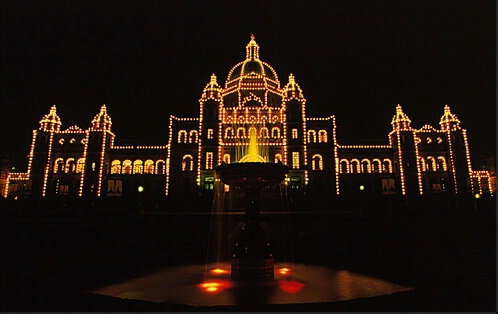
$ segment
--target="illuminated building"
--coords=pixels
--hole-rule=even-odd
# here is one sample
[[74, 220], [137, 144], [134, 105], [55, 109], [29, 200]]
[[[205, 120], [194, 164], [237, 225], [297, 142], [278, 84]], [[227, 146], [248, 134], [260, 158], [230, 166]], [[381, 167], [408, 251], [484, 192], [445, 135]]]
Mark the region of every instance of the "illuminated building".
[[[494, 189], [488, 171], [473, 171], [466, 131], [448, 105], [444, 106], [438, 129], [426, 124], [419, 129], [412, 127], [411, 121], [400, 105], [393, 109], [392, 128], [384, 144], [370, 145], [343, 145], [338, 141], [336, 133], [336, 117], [307, 117], [306, 112], [306, 100], [295, 76], [291, 73], [283, 87], [275, 70], [260, 59], [258, 46], [253, 35], [246, 47], [245, 59], [231, 68], [223, 87], [213, 73], [201, 94], [199, 117], [169, 117], [169, 137], [161, 146], [119, 146], [114, 144], [116, 136], [111, 130], [112, 122], [104, 104], [88, 129], [84, 130], [75, 125], [63, 130], [55, 104], [40, 122], [40, 127], [33, 132], [26, 172], [20, 173], [9, 173], [3, 196], [34, 195], [44, 197], [65, 196], [102, 198], [119, 197], [123, 199], [139, 197], [138, 186], [142, 186], [147, 199], [154, 197], [192, 199], [200, 195], [210, 195], [218, 181], [214, 169], [223, 162], [228, 163], [249, 161], [282, 162], [290, 167], [285, 183], [287, 191], [315, 196], [333, 196], [352, 195], [359, 190], [375, 194], [394, 194], [404, 196], [430, 195], [435, 193], [476, 194], [488, 193]], [[250, 152], [251, 141], [258, 143], [258, 152]]]

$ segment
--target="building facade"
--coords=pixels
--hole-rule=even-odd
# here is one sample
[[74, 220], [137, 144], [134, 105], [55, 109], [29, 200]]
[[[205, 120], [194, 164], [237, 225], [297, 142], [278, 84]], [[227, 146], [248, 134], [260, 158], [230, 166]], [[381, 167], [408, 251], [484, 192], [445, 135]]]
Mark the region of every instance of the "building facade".
[[[480, 194], [494, 192], [488, 170], [472, 171], [467, 132], [448, 105], [444, 106], [438, 128], [427, 124], [419, 128], [413, 127], [409, 118], [400, 105], [393, 108], [392, 129], [383, 145], [341, 145], [337, 138], [335, 116], [321, 117], [308, 117], [306, 113], [306, 98], [292, 73], [283, 87], [275, 70], [260, 59], [258, 46], [253, 35], [246, 47], [246, 58], [231, 69], [222, 88], [214, 74], [202, 92], [199, 102], [199, 117], [169, 117], [169, 139], [159, 146], [115, 146], [115, 135], [112, 131], [112, 121], [104, 104], [87, 130], [74, 125], [64, 130], [54, 104], [40, 122], [40, 127], [33, 132], [26, 171], [21, 173], [9, 173], [3, 186], [3, 196], [7, 198], [31, 197], [40, 198], [77, 198], [137, 200], [145, 207], [148, 200], [177, 198], [191, 200], [203, 195], [212, 198], [215, 187], [220, 184], [216, 177], [215, 168], [222, 163], [254, 161], [285, 163], [290, 169], [283, 186], [287, 192], [315, 198], [354, 195], [360, 191], [368, 195], [394, 195], [410, 197], [438, 194]], [[223, 186], [224, 193], [238, 193]], [[251, 143], [257, 143], [257, 151], [251, 151]], [[153, 206], [162, 206], [156, 201]]]

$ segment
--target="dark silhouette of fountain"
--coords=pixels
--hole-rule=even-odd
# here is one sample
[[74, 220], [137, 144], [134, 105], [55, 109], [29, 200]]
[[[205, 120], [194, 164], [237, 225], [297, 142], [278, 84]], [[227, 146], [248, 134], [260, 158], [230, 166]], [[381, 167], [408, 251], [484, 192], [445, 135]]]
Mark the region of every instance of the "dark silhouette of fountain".
[[288, 172], [288, 167], [280, 162], [276, 163], [250, 162], [227, 164], [223, 163], [215, 169], [219, 179], [226, 185], [240, 187], [244, 192], [247, 205], [243, 222], [241, 224], [240, 233], [235, 245], [234, 251], [231, 262], [231, 278], [235, 280], [265, 280], [274, 278], [274, 261], [267, 235], [269, 231], [265, 223], [260, 220], [260, 194], [263, 189], [268, 186], [272, 186], [282, 182]]

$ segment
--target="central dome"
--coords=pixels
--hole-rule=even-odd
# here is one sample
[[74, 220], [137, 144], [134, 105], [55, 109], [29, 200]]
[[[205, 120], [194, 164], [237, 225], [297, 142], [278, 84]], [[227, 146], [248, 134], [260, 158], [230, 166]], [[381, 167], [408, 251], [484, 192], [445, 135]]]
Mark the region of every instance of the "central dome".
[[246, 48], [246, 60], [240, 62], [233, 67], [230, 71], [227, 78], [227, 83], [236, 79], [246, 76], [260, 76], [265, 77], [273, 81], [278, 82], [278, 77], [276, 73], [272, 67], [259, 59], [259, 46], [255, 40], [254, 35], [251, 35], [251, 39]]

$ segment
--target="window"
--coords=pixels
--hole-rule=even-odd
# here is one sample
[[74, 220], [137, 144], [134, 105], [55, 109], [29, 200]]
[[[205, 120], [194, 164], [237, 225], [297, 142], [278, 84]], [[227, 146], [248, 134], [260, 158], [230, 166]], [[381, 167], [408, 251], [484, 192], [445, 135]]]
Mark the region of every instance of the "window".
[[292, 139], [297, 139], [298, 137], [298, 130], [297, 128], [293, 128], [292, 131]]
[[361, 162], [361, 172], [364, 173], [370, 173], [371, 171], [370, 166], [371, 168], [370, 163], [371, 162], [367, 159], [363, 159]]
[[206, 152], [206, 169], [213, 169], [213, 152]]
[[54, 173], [63, 173], [64, 171], [64, 160], [61, 158], [57, 158], [54, 164]]
[[300, 188], [301, 184], [301, 177], [299, 176], [292, 176], [290, 179], [290, 188], [294, 190], [298, 190]]
[[182, 159], [182, 171], [193, 171], [193, 159], [192, 155], [184, 155]]
[[77, 164], [76, 172], [78, 173], [82, 173], [84, 172], [85, 162], [85, 158], [79, 158]]
[[292, 152], [292, 168], [294, 169], [298, 169], [299, 167], [299, 152]]
[[146, 174], [153, 174], [154, 172], [154, 161], [149, 159], [145, 161], [144, 172]]
[[72, 173], [76, 171], [76, 161], [75, 163], [74, 158], [68, 158], [66, 161], [66, 166], [64, 170], [65, 173]]
[[157, 160], [156, 163], [156, 174], [164, 174], [165, 172], [165, 164], [164, 160]]
[[130, 160], [124, 160], [122, 166], [122, 173], [125, 174], [131, 174], [132, 168], [132, 161]]
[[234, 132], [233, 128], [229, 127], [225, 129], [224, 138], [233, 138], [234, 136]]
[[223, 159], [224, 162], [228, 164], [230, 163], [230, 154], [224, 154]]
[[393, 171], [392, 167], [392, 163], [390, 159], [384, 159], [382, 163], [383, 169], [382, 168], [383, 173], [392, 173]]
[[428, 156], [427, 159], [427, 170], [430, 171], [436, 171], [436, 167], [435, 158], [432, 156]]
[[208, 129], [207, 132], [207, 139], [213, 139], [214, 130], [212, 129]]
[[215, 183], [214, 177], [205, 177], [204, 180], [204, 189], [207, 190], [214, 190], [214, 181]]
[[419, 156], [418, 159], [419, 164], [420, 168], [421, 173], [422, 172], [427, 171], [425, 160], [423, 157]]
[[260, 130], [260, 138], [266, 138], [270, 137], [268, 135], [268, 131], [267, 127], [262, 127]]
[[237, 138], [245, 138], [246, 136], [246, 131], [244, 127], [240, 127], [238, 128], [237, 129]]
[[438, 170], [441, 171], [447, 171], [447, 167], [446, 160], [443, 156], [438, 156], [437, 161]]
[[349, 161], [345, 159], [342, 159], [340, 162], [340, 173], [349, 173]]
[[350, 163], [351, 171], [349, 172], [354, 173], [358, 173], [360, 172], [359, 165], [360, 163], [358, 159], [353, 159], [353, 161], [352, 159]]
[[308, 143], [312, 143], [310, 142], [316, 143], [316, 131], [314, 130], [308, 130], [308, 135], [307, 137]]
[[136, 174], [142, 174], [143, 172], [143, 161], [141, 160], [135, 160], [133, 169], [134, 167], [133, 173]]
[[111, 174], [120, 174], [121, 172], [121, 162], [118, 160], [113, 160], [111, 164]]
[[280, 129], [277, 127], [273, 127], [272, 130], [271, 137], [274, 138], [280, 138]]
[[319, 143], [327, 143], [328, 139], [327, 135], [327, 131], [325, 130], [320, 130], [318, 134], [318, 139]]
[[186, 143], [187, 141], [187, 132], [184, 130], [180, 130], [178, 133], [178, 143]]
[[378, 159], [373, 159], [371, 165], [371, 169], [373, 173], [379, 173], [381, 168], [381, 161]]
[[317, 154], [315, 154], [312, 158], [312, 170], [323, 170], [323, 160], [321, 155]]
[[276, 155], [275, 153], [275, 163], [278, 163], [279, 161], [282, 162], [282, 155], [277, 153]]
[[197, 143], [198, 141], [198, 132], [195, 130], [191, 130], [189, 133], [189, 143]]

